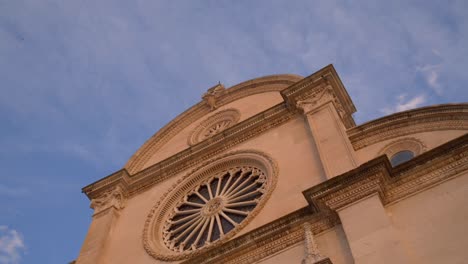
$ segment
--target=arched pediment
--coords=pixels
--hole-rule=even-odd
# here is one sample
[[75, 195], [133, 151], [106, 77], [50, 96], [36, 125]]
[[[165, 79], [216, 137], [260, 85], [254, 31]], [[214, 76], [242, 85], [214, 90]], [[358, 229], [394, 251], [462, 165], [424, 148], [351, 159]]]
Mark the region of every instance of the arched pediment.
[[449, 104], [424, 107], [397, 113], [368, 122], [348, 130], [348, 135], [355, 150], [358, 150], [385, 140], [391, 139], [423, 132], [447, 130], [468, 130], [468, 104], [463, 103], [461, 104]]
[[[145, 168], [145, 164], [172, 138], [191, 124], [214, 112], [214, 110], [230, 103], [247, 97], [264, 93], [275, 92], [279, 92], [304, 78], [300, 76], [289, 74], [281, 74], [262, 77], [243, 82], [224, 90], [222, 86], [216, 86], [211, 89], [203, 96], [203, 100], [190, 108], [178, 116], [162, 128], [143, 144], [143, 146], [130, 158], [125, 167], [131, 174], [133, 174]], [[207, 94], [211, 92], [218, 92], [215, 88], [221, 87], [221, 92], [216, 94], [215, 102], [207, 100]]]

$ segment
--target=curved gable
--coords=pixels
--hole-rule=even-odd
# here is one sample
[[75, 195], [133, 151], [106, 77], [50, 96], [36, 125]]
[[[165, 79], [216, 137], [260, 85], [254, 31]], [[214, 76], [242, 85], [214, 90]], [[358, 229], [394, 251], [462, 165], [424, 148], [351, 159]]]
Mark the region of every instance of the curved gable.
[[448, 104], [425, 107], [397, 113], [368, 122], [347, 131], [361, 164], [378, 156], [385, 154], [390, 158], [399, 151], [408, 150], [417, 155], [434, 148], [467, 133], [468, 129], [468, 104]]
[[[130, 158], [125, 167], [131, 174], [133, 174], [188, 147], [187, 140], [183, 140], [183, 145], [173, 145], [167, 144], [171, 141], [184, 130], [201, 122], [207, 117], [211, 116], [230, 107], [236, 101], [238, 101], [237, 107], [241, 114], [241, 121], [282, 101], [279, 91], [301, 80], [303, 77], [296, 75], [286, 74], [261, 77], [244, 82], [225, 90], [223, 94], [216, 98], [216, 110], [206, 101], [202, 101], [193, 106], [178, 116], [162, 128], [143, 144], [143, 146]], [[175, 140], [177, 143], [182, 141]]]
[[389, 139], [421, 132], [444, 130], [468, 130], [468, 104], [446, 104], [419, 108], [397, 113], [368, 122], [348, 130], [348, 135], [356, 151], [370, 145]]

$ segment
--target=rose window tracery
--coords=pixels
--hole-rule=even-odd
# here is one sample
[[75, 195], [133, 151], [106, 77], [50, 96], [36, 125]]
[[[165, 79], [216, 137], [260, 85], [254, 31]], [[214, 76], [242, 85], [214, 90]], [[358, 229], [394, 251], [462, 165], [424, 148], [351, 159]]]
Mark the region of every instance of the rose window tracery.
[[182, 201], [178, 204], [169, 217], [164, 228], [163, 235], [164, 242], [167, 247], [172, 250], [178, 252], [194, 250], [200, 248], [217, 240], [229, 232], [240, 223], [248, 216], [250, 211], [254, 209], [265, 191], [266, 178], [262, 171], [256, 168], [250, 167], [242, 167], [221, 173], [213, 178], [209, 181], [199, 186], [183, 197]]
[[250, 222], [264, 205], [276, 185], [278, 169], [275, 162], [267, 155], [261, 152], [251, 150], [247, 150], [231, 152], [205, 162], [174, 183], [153, 207], [148, 215], [143, 232], [143, 243], [146, 251], [152, 256], [157, 259], [168, 261], [185, 259], [205, 252], [229, 239]]

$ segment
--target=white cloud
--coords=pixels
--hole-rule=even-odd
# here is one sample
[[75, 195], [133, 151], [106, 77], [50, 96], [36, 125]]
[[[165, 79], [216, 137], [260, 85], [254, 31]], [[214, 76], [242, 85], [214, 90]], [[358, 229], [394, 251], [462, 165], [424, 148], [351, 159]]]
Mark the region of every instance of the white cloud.
[[397, 112], [399, 112], [408, 110], [413, 109], [420, 106], [426, 102], [426, 96], [423, 94], [421, 94], [407, 100], [406, 101], [407, 96], [406, 94], [402, 94], [398, 96], [397, 100], [397, 104], [391, 107], [388, 107], [381, 109], [381, 112], [388, 115]]
[[15, 264], [20, 262], [21, 256], [25, 249], [25, 247], [22, 236], [16, 230], [8, 228], [8, 226], [2, 225], [0, 227], [0, 264]]
[[425, 79], [427, 83], [438, 95], [442, 95], [443, 90], [439, 82], [440, 70], [440, 65], [425, 65], [421, 67], [417, 67], [417, 71], [421, 72], [424, 76]]

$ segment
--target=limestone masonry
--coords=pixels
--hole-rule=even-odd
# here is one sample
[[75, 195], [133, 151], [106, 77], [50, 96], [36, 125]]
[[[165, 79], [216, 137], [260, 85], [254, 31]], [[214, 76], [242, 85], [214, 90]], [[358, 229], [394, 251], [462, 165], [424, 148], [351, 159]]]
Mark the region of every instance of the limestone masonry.
[[305, 78], [295, 75], [276, 75], [257, 78], [226, 89], [221, 83], [207, 90], [200, 102], [178, 116], [150, 138], [130, 159], [124, 168], [83, 188], [95, 212], [88, 233], [75, 263], [79, 264], [168, 263], [299, 263], [369, 264], [384, 263], [468, 263], [468, 104], [454, 104], [426, 107], [394, 114], [356, 126], [352, 114], [357, 110], [333, 67], [330, 65]]

